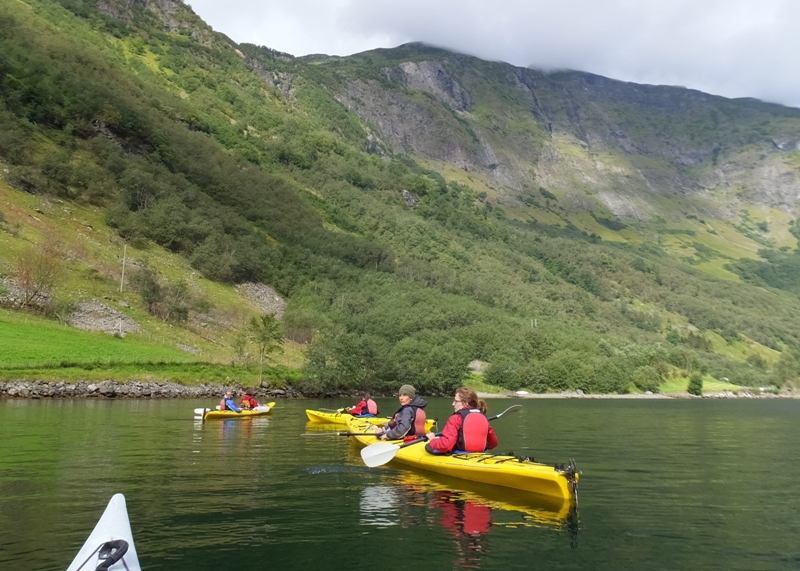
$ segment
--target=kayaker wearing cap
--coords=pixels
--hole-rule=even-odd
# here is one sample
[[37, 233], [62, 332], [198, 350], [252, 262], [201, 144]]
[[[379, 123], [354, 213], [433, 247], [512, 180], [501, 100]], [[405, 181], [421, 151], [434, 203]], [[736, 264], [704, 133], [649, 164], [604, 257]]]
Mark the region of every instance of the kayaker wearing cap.
[[361, 401], [351, 408], [344, 410], [352, 415], [359, 417], [376, 417], [378, 414], [378, 407], [376, 402], [372, 400], [369, 392], [365, 392]]
[[394, 415], [391, 421], [387, 424], [385, 429], [377, 434], [382, 440], [397, 439], [409, 436], [422, 436], [424, 433], [424, 428], [426, 420], [426, 414], [423, 408], [427, 406], [427, 402], [417, 395], [414, 387], [410, 385], [403, 385], [398, 392], [398, 399], [401, 406]]
[[449, 418], [439, 438], [432, 432], [425, 434], [429, 441], [425, 447], [428, 452], [439, 454], [454, 452], [482, 452], [497, 446], [498, 441], [494, 432], [486, 417], [486, 404], [484, 400], [479, 400], [475, 391], [467, 387], [462, 387], [457, 390], [452, 404], [455, 412]]
[[231, 389], [225, 392], [225, 397], [221, 400], [220, 405], [220, 411], [228, 410], [240, 413], [241, 409], [237, 407], [233, 399], [233, 395]]
[[244, 394], [239, 404], [244, 409], [255, 409], [258, 405], [257, 401], [252, 395], [253, 389], [245, 389]]

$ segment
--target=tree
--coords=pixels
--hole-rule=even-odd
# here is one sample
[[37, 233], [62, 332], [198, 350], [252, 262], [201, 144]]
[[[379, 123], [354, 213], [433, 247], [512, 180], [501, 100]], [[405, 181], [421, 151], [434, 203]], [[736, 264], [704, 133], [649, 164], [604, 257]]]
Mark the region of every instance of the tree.
[[688, 392], [693, 395], [700, 396], [702, 395], [703, 381], [702, 375], [698, 372], [693, 372], [690, 377], [688, 388]]
[[133, 286], [140, 294], [147, 310], [151, 314], [156, 314], [156, 307], [164, 300], [164, 292], [159, 279], [157, 272], [145, 261], [137, 272], [132, 277], [131, 281]]
[[52, 245], [58, 241], [47, 239], [42, 246], [36, 247], [32, 246], [24, 251], [17, 260], [16, 269], [16, 280], [23, 294], [22, 306], [28, 308], [34, 306], [45, 307], [51, 303], [52, 290], [58, 281], [63, 271], [62, 257], [56, 246]]
[[252, 317], [248, 326], [249, 340], [256, 344], [259, 361], [259, 387], [263, 386], [263, 368], [264, 360], [269, 358], [271, 354], [279, 350], [282, 350], [280, 346], [284, 343], [284, 338], [280, 328], [280, 324], [272, 314], [266, 314], [259, 317]]

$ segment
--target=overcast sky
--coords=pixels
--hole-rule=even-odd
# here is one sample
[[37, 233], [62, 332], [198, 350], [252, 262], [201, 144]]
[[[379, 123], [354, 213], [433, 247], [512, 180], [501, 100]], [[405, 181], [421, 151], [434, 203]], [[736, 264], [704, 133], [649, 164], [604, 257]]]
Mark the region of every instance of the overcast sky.
[[316, 53], [347, 55], [379, 47], [393, 47], [411, 41], [419, 41], [488, 59], [545, 69], [574, 69], [638, 83], [680, 85], [727, 97], [753, 97], [800, 108], [800, 0], [223, 0], [186, 0], [206, 22], [238, 43], [251, 42], [298, 56]]

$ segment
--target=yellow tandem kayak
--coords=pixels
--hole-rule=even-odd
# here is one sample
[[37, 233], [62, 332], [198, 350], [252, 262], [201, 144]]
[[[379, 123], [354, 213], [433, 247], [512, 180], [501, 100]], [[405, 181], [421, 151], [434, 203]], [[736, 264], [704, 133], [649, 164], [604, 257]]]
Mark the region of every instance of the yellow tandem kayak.
[[203, 420], [222, 419], [240, 419], [261, 416], [268, 414], [275, 407], [275, 402], [271, 402], [264, 405], [260, 405], [256, 408], [251, 410], [242, 410], [241, 412], [229, 411], [230, 410], [223, 411], [208, 409], [195, 409], [195, 414]]
[[[554, 498], [569, 499], [576, 493], [579, 476], [572, 461], [567, 465], [550, 466], [514, 456], [485, 453], [470, 453], [439, 455], [432, 454], [426, 451], [424, 442], [419, 442], [398, 449], [393, 457], [393, 461], [455, 478], [510, 488]], [[354, 418], [347, 421], [348, 430], [353, 433], [362, 433], [370, 430], [369, 424]], [[366, 435], [351, 437], [363, 447], [376, 443], [374, 437]], [[390, 441], [394, 445], [401, 446], [403, 441]]]
[[[321, 423], [346, 425], [348, 420], [356, 418], [352, 415], [347, 413], [317, 411], [319, 410], [306, 409], [306, 414], [310, 422], [315, 423]], [[391, 419], [387, 417], [377, 417], [373, 418], [367, 417], [361, 417], [357, 420], [362, 420], [372, 425], [384, 425]], [[426, 431], [433, 431], [436, 421], [435, 419], [427, 419], [425, 426]]]

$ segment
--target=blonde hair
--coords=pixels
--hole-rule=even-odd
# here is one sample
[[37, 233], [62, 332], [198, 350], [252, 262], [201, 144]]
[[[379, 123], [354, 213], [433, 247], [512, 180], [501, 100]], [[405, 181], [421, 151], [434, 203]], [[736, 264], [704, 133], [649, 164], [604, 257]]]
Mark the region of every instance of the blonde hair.
[[459, 400], [467, 404], [471, 408], [477, 408], [485, 415], [487, 410], [485, 400], [479, 399], [475, 391], [467, 387], [461, 387], [456, 390], [456, 395]]

